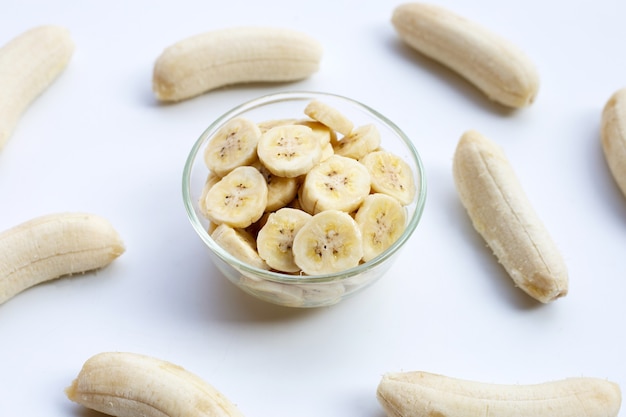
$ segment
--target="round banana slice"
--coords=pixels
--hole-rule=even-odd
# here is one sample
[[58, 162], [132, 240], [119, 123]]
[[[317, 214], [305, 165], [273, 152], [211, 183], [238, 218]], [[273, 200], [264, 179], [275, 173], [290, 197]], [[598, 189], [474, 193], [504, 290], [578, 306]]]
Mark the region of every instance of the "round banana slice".
[[257, 155], [256, 151], [261, 132], [256, 123], [242, 117], [238, 117], [227, 122], [223, 127], [218, 130], [208, 143], [205, 149], [204, 158], [206, 166], [218, 176], [222, 177], [237, 167], [245, 165], [249, 165], [257, 159]]
[[300, 185], [300, 181], [296, 178], [291, 178], [281, 177], [273, 174], [259, 161], [252, 165], [263, 175], [267, 183], [268, 191], [267, 205], [265, 211], [268, 212], [273, 212], [289, 204], [297, 195], [298, 189]]
[[322, 147], [322, 148], [333, 140], [335, 140], [337, 136], [335, 131], [330, 128], [322, 123], [318, 121], [314, 120], [303, 119], [294, 123], [297, 124], [307, 126], [311, 128], [313, 132], [318, 138]]
[[371, 187], [374, 192], [384, 193], [396, 198], [403, 205], [407, 205], [412, 202], [416, 193], [416, 187], [410, 166], [402, 158], [390, 152], [381, 150], [366, 154], [360, 161], [367, 169], [371, 177]]
[[205, 181], [205, 184], [198, 202], [200, 211], [204, 216], [208, 218], [207, 214], [206, 199], [208, 192], [221, 178], [212, 171], [210, 171]]
[[217, 224], [227, 224], [233, 227], [242, 228], [247, 227], [262, 217], [267, 205], [268, 188], [264, 177], [257, 169], [251, 166], [237, 167], [209, 189], [205, 198], [206, 215], [208, 219]]
[[220, 224], [211, 234], [212, 239], [233, 256], [245, 263], [249, 265], [260, 269], [269, 270], [269, 266], [259, 255], [256, 249], [256, 243], [253, 236], [244, 230], [234, 228], [225, 224]]
[[310, 170], [305, 179], [299, 191], [300, 205], [311, 214], [315, 214], [325, 210], [338, 210], [349, 212], [356, 210], [370, 192], [370, 175], [365, 166], [353, 159], [337, 155], [333, 155]]
[[367, 262], [382, 253], [394, 243], [402, 234], [405, 229], [407, 215], [405, 210], [398, 200], [388, 195], [380, 193], [376, 193], [368, 195], [355, 215], [355, 220], [360, 228], [363, 239], [363, 260]]
[[380, 134], [378, 128], [373, 124], [367, 124], [355, 128], [349, 135], [345, 136], [339, 140], [335, 140], [331, 142], [333, 146], [334, 153], [343, 156], [349, 157], [355, 159], [359, 159], [363, 157], [367, 154], [374, 151], [380, 146], [381, 140]]
[[293, 240], [296, 234], [300, 229], [312, 216], [301, 210], [290, 208], [283, 208], [270, 214], [266, 222], [257, 235], [257, 249], [260, 256], [272, 268], [282, 272], [297, 272], [301, 269], [294, 263], [292, 250]]
[[292, 251], [296, 265], [307, 275], [316, 275], [334, 273], [349, 269], [358, 265], [363, 255], [363, 248], [361, 232], [355, 220], [347, 213], [336, 210], [327, 210], [315, 215], [304, 224], [296, 234], [293, 242]]
[[274, 127], [287, 125], [296, 123], [298, 119], [292, 118], [285, 118], [281, 119], [273, 119], [262, 121], [257, 124], [262, 134]]
[[316, 164], [318, 163], [321, 157], [321, 145], [317, 137], [309, 127], [301, 125], [282, 125], [271, 128], [261, 136], [257, 146], [257, 153], [260, 160], [267, 169], [275, 175], [290, 178], [297, 177], [306, 173]]
[[345, 136], [350, 134], [354, 126], [353, 122], [342, 113], [340, 111], [324, 102], [317, 100], [311, 100], [305, 108], [304, 113], [311, 118], [318, 121]]
[[333, 155], [335, 154], [334, 149], [331, 143], [327, 143], [322, 149], [322, 155], [320, 161], [321, 162], [325, 161]]

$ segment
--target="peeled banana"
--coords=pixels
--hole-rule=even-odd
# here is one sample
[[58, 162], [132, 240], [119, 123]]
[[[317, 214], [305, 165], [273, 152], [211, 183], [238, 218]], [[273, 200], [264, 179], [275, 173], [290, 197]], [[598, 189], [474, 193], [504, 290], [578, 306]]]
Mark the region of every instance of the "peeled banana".
[[97, 215], [85, 213], [59, 213], [39, 217], [23, 223], [0, 234], [0, 305], [19, 293], [37, 284], [63, 276], [81, 273], [104, 267], [125, 252], [124, 244], [117, 232], [107, 220]]
[[615, 92], [609, 99], [605, 105], [601, 117], [601, 142], [605, 158], [609, 167], [611, 174], [622, 192], [626, 197], [626, 87]]
[[0, 48], [0, 149], [2, 149], [13, 132], [23, 113], [35, 98], [39, 96], [63, 71], [69, 62], [74, 50], [74, 44], [67, 29], [63, 27], [52, 25], [46, 25], [33, 28], [19, 35]]
[[495, 143], [476, 131], [468, 131], [463, 134], [457, 145], [453, 162], [453, 174], [459, 196], [475, 228], [483, 237], [499, 261], [507, 271], [516, 285], [532, 297], [544, 304], [566, 295], [568, 291], [568, 272], [563, 259], [549, 234], [528, 200], [519, 182], [502, 149]]
[[528, 106], [535, 100], [539, 87], [539, 76], [534, 64], [518, 47], [491, 31], [442, 7], [431, 4], [414, 2], [399, 5], [394, 10], [391, 21], [400, 38], [410, 46], [426, 56], [446, 66], [456, 72], [478, 88], [490, 99], [507, 107], [518, 108]]
[[515, 385], [491, 384], [454, 378], [425, 372], [386, 373], [382, 378], [377, 389], [377, 398], [389, 417], [432, 417], [436, 416], [459, 417], [491, 416], [498, 417], [617, 417], [621, 404], [621, 390], [617, 384], [603, 379], [579, 377], [544, 383], [529, 385]]
[[153, 91], [158, 99], [164, 101], [178, 101], [188, 99], [217, 88], [229, 85], [254, 82], [283, 82], [300, 80], [309, 77], [318, 70], [322, 55], [322, 47], [315, 39], [299, 31], [283, 28], [259, 27], [235, 27], [207, 32], [184, 39], [166, 48], [156, 60], [153, 71]]
[[66, 390], [67, 397], [72, 401], [91, 409], [113, 416], [128, 417], [242, 417], [241, 412], [219, 391], [196, 375], [172, 363], [145, 355], [127, 352], [102, 352], [91, 357], [85, 362], [77, 377]]

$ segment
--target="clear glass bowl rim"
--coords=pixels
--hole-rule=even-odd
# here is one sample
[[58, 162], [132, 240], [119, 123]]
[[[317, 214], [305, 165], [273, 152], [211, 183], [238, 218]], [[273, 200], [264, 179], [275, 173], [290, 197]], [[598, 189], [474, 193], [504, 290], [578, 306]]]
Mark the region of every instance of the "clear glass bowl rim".
[[[229, 265], [247, 274], [252, 274], [264, 279], [285, 284], [293, 284], [335, 282], [355, 276], [374, 268], [383, 263], [399, 250], [414, 232], [421, 218], [424, 208], [427, 194], [424, 167], [420, 156], [412, 141], [396, 124], [374, 109], [356, 100], [334, 93], [311, 91], [289, 91], [268, 94], [252, 99], [233, 108], [220, 116], [209, 125], [195, 142], [188, 156], [184, 167], [182, 179], [183, 202], [190, 221], [196, 232], [208, 247], [223, 261]], [[414, 211], [402, 235], [384, 252], [375, 258], [355, 267], [338, 273], [310, 276], [306, 275], [294, 275], [260, 269], [246, 264], [230, 254], [214, 241], [198, 217], [192, 200], [191, 177], [196, 158], [208, 138], [222, 125], [228, 120], [240, 114], [269, 104], [288, 101], [294, 101], [318, 99], [322, 101], [326, 98], [332, 98], [336, 100], [342, 100], [367, 113], [389, 128], [404, 142], [417, 169], [418, 189]]]

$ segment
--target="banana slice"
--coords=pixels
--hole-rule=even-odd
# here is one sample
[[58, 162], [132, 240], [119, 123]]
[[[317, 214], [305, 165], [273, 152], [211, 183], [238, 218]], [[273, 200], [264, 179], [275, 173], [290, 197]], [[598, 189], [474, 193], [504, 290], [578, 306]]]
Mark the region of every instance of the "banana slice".
[[321, 162], [325, 161], [333, 155], [335, 154], [334, 149], [331, 143], [327, 143], [322, 149], [322, 155], [320, 161]]
[[359, 160], [367, 169], [371, 177], [371, 186], [373, 191], [387, 194], [396, 198], [403, 205], [409, 205], [413, 200], [416, 193], [416, 187], [410, 166], [400, 157], [388, 151], [380, 150], [368, 154]]
[[219, 182], [221, 178], [211, 171], [207, 176], [201, 195], [198, 201], [200, 212], [206, 217], [208, 217], [207, 212], [206, 201], [206, 197], [208, 193], [212, 186]]
[[288, 125], [297, 123], [298, 119], [292, 118], [284, 118], [280, 119], [273, 119], [262, 121], [257, 124], [262, 134], [274, 127]]
[[308, 213], [315, 214], [327, 210], [338, 210], [346, 212], [351, 212], [357, 209], [370, 192], [370, 175], [365, 166], [353, 159], [337, 155], [333, 155], [310, 170], [305, 179], [300, 189], [300, 204]]
[[248, 227], [262, 216], [267, 205], [268, 188], [264, 177], [256, 168], [249, 166], [237, 167], [209, 189], [204, 200], [207, 218], [217, 224], [227, 224], [233, 227], [242, 228]]
[[303, 125], [311, 128], [313, 132], [318, 138], [322, 147], [323, 148], [333, 140], [335, 140], [337, 136], [335, 131], [319, 121], [305, 119], [295, 122], [295, 124]]
[[319, 162], [322, 154], [320, 142], [317, 137], [309, 127], [301, 125], [286, 125], [273, 127], [262, 135], [258, 143], [257, 149], [258, 157], [266, 168], [276, 176], [292, 178], [305, 174], [314, 166]]
[[204, 159], [207, 167], [221, 178], [237, 167], [252, 164], [257, 158], [257, 145], [261, 135], [261, 131], [257, 124], [245, 118], [238, 117], [227, 122], [223, 127], [219, 129], [206, 146], [204, 154]]
[[327, 210], [315, 215], [299, 229], [294, 239], [292, 249], [295, 263], [305, 274], [312, 275], [328, 274], [346, 270], [358, 265], [363, 255], [363, 248], [361, 232], [355, 220], [347, 213], [336, 210]]
[[259, 161], [252, 165], [263, 175], [267, 183], [268, 191], [267, 205], [265, 211], [268, 212], [272, 212], [284, 207], [290, 203], [296, 196], [300, 185], [298, 178], [291, 178], [281, 177], [273, 174]]
[[261, 269], [270, 270], [269, 265], [258, 255], [256, 242], [253, 236], [243, 229], [234, 228], [225, 224], [220, 224], [211, 234], [212, 239], [232, 255], [243, 262], [251, 266]]
[[294, 263], [292, 248], [294, 238], [296, 234], [300, 229], [312, 216], [304, 211], [290, 208], [283, 208], [270, 214], [266, 222], [257, 235], [257, 247], [260, 257], [271, 267], [282, 272], [297, 272], [301, 269]]
[[334, 153], [343, 156], [349, 157], [355, 159], [360, 159], [369, 153], [374, 151], [380, 146], [381, 140], [380, 134], [378, 128], [373, 124], [367, 124], [354, 128], [350, 134], [338, 140], [337, 139], [332, 142]]
[[388, 248], [401, 236], [405, 228], [407, 215], [403, 206], [399, 203], [397, 199], [382, 193], [377, 193], [368, 195], [355, 215], [355, 220], [359, 226], [363, 237], [363, 260], [367, 262], [384, 252]]
[[353, 122], [338, 110], [324, 102], [317, 100], [311, 100], [305, 108], [304, 113], [311, 118], [318, 121], [345, 136], [350, 134], [354, 126]]

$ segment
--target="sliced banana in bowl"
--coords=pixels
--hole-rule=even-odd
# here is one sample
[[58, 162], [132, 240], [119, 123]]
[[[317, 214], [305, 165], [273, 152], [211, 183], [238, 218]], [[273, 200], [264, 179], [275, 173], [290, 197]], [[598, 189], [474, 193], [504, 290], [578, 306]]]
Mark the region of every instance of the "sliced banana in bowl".
[[377, 281], [391, 266], [417, 227], [425, 205], [426, 183], [423, 164], [410, 138], [389, 119], [366, 105], [339, 95], [316, 92], [283, 92], [263, 96], [240, 105], [222, 115], [203, 132], [193, 145], [183, 170], [183, 199], [190, 222], [208, 249], [213, 262], [224, 276], [247, 293], [270, 303], [292, 307], [318, 307], [332, 305]]

